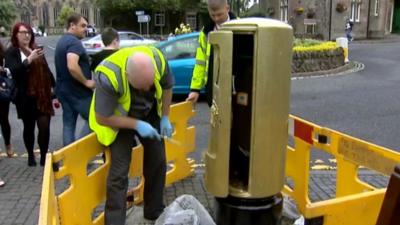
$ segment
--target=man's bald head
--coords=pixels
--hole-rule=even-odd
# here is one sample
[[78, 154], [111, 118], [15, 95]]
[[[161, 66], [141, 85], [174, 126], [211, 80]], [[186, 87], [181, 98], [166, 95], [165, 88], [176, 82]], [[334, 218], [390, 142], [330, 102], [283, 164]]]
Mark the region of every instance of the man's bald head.
[[129, 83], [135, 88], [139, 90], [148, 91], [150, 90], [154, 83], [155, 71], [153, 63], [151, 57], [143, 53], [138, 52], [129, 57], [127, 61], [126, 70], [127, 75]]

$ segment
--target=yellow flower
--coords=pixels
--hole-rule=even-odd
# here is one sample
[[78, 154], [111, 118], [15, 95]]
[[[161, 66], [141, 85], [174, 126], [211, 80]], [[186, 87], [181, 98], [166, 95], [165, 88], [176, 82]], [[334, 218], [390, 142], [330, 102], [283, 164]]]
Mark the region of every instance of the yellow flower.
[[333, 50], [337, 48], [336, 43], [331, 41], [327, 42], [323, 42], [323, 43], [310, 46], [295, 46], [293, 49], [293, 51], [298, 52], [317, 51], [324, 51]]

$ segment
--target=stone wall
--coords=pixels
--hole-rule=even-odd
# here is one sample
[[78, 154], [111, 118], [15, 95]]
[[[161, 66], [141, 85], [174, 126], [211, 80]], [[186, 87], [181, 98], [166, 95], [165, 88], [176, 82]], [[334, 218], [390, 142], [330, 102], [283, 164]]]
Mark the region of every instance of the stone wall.
[[299, 73], [319, 71], [329, 70], [334, 69], [340, 67], [344, 65], [344, 56], [342, 48], [338, 48], [334, 50], [324, 51], [297, 52], [293, 53], [292, 69], [292, 73]]

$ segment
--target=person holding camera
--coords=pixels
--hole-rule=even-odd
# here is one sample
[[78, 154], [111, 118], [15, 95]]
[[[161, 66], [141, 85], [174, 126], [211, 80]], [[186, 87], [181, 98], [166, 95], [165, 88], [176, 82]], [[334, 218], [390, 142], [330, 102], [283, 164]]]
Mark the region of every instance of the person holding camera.
[[18, 118], [23, 120], [23, 139], [28, 155], [28, 166], [36, 166], [36, 160], [33, 152], [35, 137], [35, 123], [38, 128], [38, 142], [41, 156], [40, 165], [44, 166], [47, 151], [49, 146], [50, 128], [50, 119], [54, 112], [52, 103], [53, 91], [55, 84], [55, 80], [44, 56], [44, 52], [43, 47], [36, 44], [32, 28], [28, 24], [22, 23], [18, 23], [12, 28], [11, 47], [6, 51], [5, 58], [5, 66], [10, 69], [12, 76], [15, 81], [17, 89], [17, 93], [14, 102], [16, 106]]

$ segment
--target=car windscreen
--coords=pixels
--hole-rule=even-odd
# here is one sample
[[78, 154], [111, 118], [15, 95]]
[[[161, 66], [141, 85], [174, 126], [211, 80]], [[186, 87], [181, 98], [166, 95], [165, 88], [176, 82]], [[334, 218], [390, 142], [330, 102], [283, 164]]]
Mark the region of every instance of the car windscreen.
[[182, 39], [172, 42], [165, 46], [161, 48], [162, 52], [166, 55], [167, 60], [180, 59], [195, 58], [196, 50], [199, 45], [198, 42], [198, 38], [196, 37], [192, 37], [190, 38]]

